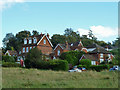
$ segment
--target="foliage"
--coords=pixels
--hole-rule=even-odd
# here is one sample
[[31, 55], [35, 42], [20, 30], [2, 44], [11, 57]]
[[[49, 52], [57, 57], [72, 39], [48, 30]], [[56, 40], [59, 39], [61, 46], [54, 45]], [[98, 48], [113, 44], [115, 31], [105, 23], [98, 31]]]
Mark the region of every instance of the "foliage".
[[83, 59], [81, 60], [80, 61], [81, 66], [82, 65], [86, 65], [86, 67], [88, 70], [91, 64], [91, 60], [87, 59]]
[[43, 69], [47, 69], [58, 70], [64, 70], [64, 71], [68, 70], [68, 62], [63, 60], [50, 60], [48, 61], [41, 61], [37, 63], [36, 62], [36, 67], [33, 68]]
[[65, 36], [59, 34], [55, 34], [51, 37], [51, 41], [54, 47], [59, 43], [63, 43], [61, 44], [65, 43], [66, 39], [65, 41]]
[[85, 65], [81, 65], [81, 64], [76, 67], [80, 68], [84, 68], [82, 67], [87, 68], [87, 66]]
[[42, 59], [42, 54], [40, 50], [37, 49], [39, 48], [34, 48], [30, 50], [27, 54], [25, 61], [25, 66], [28, 68], [36, 68], [37, 67], [36, 64], [40, 62]]
[[80, 57], [85, 53], [82, 51], [68, 51], [70, 52], [65, 52], [60, 55], [60, 59], [65, 60], [67, 60], [69, 64], [75, 65], [80, 63], [79, 62]]
[[2, 62], [2, 67], [20, 67], [20, 64], [13, 62], [15, 63], [11, 62]]
[[3, 57], [2, 55], [2, 61], [7, 62], [15, 62], [15, 60], [13, 56], [4, 55]]
[[32, 33], [32, 35], [39, 35], [39, 32], [35, 30], [33, 30]]
[[111, 67], [108, 65], [92, 65], [91, 64], [90, 69], [95, 70], [99, 72], [106, 69], [109, 69]]

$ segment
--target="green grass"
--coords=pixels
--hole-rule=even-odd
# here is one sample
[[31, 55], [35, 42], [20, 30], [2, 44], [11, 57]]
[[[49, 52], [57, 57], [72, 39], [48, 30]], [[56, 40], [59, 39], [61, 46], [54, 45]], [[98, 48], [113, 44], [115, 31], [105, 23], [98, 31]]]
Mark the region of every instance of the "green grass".
[[82, 73], [76, 72], [71, 72], [73, 73], [62, 71], [58, 71], [44, 70], [32, 69], [14, 68], [2, 68], [2, 87], [5, 88], [118, 88], [118, 72], [111, 72], [107, 71], [97, 72], [93, 71], [81, 72]]

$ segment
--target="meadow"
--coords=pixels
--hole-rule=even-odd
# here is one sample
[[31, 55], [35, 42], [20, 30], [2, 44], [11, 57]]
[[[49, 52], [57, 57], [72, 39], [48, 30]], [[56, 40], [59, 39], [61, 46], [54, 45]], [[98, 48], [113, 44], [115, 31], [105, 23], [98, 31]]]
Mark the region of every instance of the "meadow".
[[34, 69], [16, 68], [2, 68], [2, 88], [118, 88], [118, 72], [101, 71], [101, 72], [92, 71], [80, 72], [73, 72], [61, 71], [43, 70]]

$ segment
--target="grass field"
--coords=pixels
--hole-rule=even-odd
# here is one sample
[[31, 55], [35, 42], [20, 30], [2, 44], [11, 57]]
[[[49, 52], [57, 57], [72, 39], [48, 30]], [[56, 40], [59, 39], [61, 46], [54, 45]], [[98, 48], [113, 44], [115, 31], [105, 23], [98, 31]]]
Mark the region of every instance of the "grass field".
[[78, 73], [79, 72], [71, 72], [73, 73], [63, 71], [59, 71], [43, 70], [32, 69], [14, 68], [2, 68], [2, 88], [118, 88], [118, 72], [114, 72], [104, 71], [100, 72], [90, 71]]

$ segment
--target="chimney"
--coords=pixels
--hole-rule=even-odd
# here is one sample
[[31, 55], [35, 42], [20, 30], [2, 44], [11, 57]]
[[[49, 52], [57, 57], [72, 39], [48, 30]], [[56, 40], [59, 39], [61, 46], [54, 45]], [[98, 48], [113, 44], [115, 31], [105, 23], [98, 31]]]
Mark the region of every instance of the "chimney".
[[49, 39], [49, 34], [47, 32], [47, 36]]
[[66, 40], [66, 45], [65, 43], [67, 50], [68, 48], [68, 42]]

